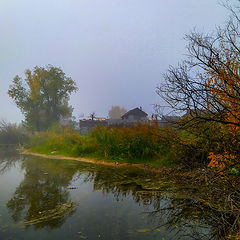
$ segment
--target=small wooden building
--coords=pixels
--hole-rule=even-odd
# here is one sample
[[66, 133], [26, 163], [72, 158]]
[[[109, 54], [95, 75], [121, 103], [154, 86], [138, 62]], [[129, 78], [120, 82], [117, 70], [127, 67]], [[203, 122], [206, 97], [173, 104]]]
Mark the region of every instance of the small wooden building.
[[136, 107], [138, 108], [135, 108], [129, 111], [122, 116], [121, 119], [128, 122], [147, 121], [148, 120], [147, 116], [149, 115], [142, 110], [143, 109]]

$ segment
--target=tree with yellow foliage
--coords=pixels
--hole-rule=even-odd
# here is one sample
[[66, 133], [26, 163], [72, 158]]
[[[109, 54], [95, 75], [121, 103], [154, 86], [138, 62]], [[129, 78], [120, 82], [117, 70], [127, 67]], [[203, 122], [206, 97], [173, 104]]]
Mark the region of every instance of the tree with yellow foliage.
[[231, 15], [227, 23], [224, 27], [217, 28], [215, 32], [211, 34], [205, 34], [194, 31], [186, 36], [188, 42], [187, 49], [188, 51], [187, 58], [176, 67], [170, 67], [168, 71], [164, 76], [165, 82], [157, 88], [157, 92], [168, 104], [172, 109], [185, 116], [186, 121], [201, 122], [212, 122], [221, 125], [222, 142], [219, 142], [219, 146], [216, 152], [211, 152], [209, 156], [211, 167], [217, 166], [222, 169], [226, 166], [239, 162], [240, 158], [240, 68], [240, 32], [239, 1], [237, 1], [237, 5], [235, 9], [229, 5], [225, 6], [230, 10]]
[[17, 106], [22, 112], [25, 118], [25, 124], [28, 129], [33, 131], [37, 131], [44, 130], [48, 128], [54, 123], [58, 122], [61, 117], [71, 116], [72, 108], [68, 104], [69, 98], [71, 93], [77, 90], [76, 84], [71, 78], [66, 76], [64, 72], [59, 68], [49, 65], [46, 67], [35, 67], [32, 71], [28, 69], [25, 72], [25, 79], [23, 80], [17, 75], [10, 86], [8, 92], [9, 96], [14, 100]]

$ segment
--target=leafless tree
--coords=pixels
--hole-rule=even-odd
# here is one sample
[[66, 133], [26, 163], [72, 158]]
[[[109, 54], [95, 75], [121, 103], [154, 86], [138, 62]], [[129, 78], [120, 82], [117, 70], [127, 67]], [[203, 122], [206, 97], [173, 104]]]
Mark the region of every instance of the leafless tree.
[[89, 116], [91, 119], [92, 120], [94, 120], [96, 117], [96, 113], [95, 112], [91, 112]]
[[[240, 115], [231, 110], [230, 104], [240, 102], [240, 34], [239, 1], [236, 1], [237, 5], [233, 7], [226, 2], [225, 7], [229, 9], [231, 13], [226, 25], [222, 27], [218, 27], [215, 31], [210, 34], [199, 33], [195, 29], [185, 37], [188, 43], [187, 48], [187, 58], [180, 63], [176, 67], [170, 66], [166, 74], [164, 74], [164, 83], [158, 86], [156, 90], [157, 94], [162, 97], [173, 110], [179, 114], [187, 114], [195, 119], [219, 122], [223, 124], [230, 124], [240, 126]], [[209, 83], [209, 76], [206, 76], [206, 73], [211, 73], [220, 78], [224, 75], [224, 82], [213, 82]], [[217, 89], [222, 93], [228, 96], [229, 102], [223, 102], [221, 98], [213, 89]], [[226, 84], [233, 79], [234, 80], [230, 91], [226, 89]], [[226, 115], [234, 117], [234, 121], [229, 120]]]

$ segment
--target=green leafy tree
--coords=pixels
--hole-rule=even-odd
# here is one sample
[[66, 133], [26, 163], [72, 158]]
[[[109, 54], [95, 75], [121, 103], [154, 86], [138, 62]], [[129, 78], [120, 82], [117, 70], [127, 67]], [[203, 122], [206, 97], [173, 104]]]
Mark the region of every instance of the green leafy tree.
[[25, 72], [25, 79], [23, 80], [17, 75], [10, 86], [8, 92], [9, 96], [14, 100], [18, 108], [21, 110], [25, 117], [25, 124], [29, 130], [37, 131], [44, 130], [48, 128], [54, 123], [58, 122], [61, 117], [70, 117], [72, 113], [72, 108], [68, 105], [69, 97], [72, 92], [77, 91], [77, 87], [75, 82], [71, 78], [66, 76], [62, 69], [49, 65], [46, 67], [35, 67], [32, 71], [28, 69]]

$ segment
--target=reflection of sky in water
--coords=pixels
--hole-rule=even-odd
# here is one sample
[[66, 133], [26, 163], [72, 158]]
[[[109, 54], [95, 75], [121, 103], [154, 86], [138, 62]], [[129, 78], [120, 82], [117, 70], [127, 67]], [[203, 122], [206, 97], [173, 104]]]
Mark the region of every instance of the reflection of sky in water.
[[[171, 230], [159, 226], [167, 222], [168, 216], [163, 212], [159, 212], [159, 207], [164, 208], [171, 206], [172, 200], [168, 197], [159, 195], [148, 189], [151, 184], [150, 175], [140, 170], [128, 169], [118, 169], [76, 162], [57, 160], [50, 160], [26, 157], [22, 162], [17, 157], [0, 177], [0, 239], [34, 239], [54, 239], [98, 239], [177, 239], [175, 235], [178, 230], [177, 224]], [[182, 229], [188, 236], [185, 238], [178, 234], [179, 239], [189, 239], [190, 229]]]
[[11, 168], [5, 173], [0, 176], [0, 183], [1, 191], [0, 200], [0, 204], [7, 201], [15, 191], [16, 187], [24, 178], [24, 171], [21, 170], [20, 163], [17, 163], [15, 167]]

